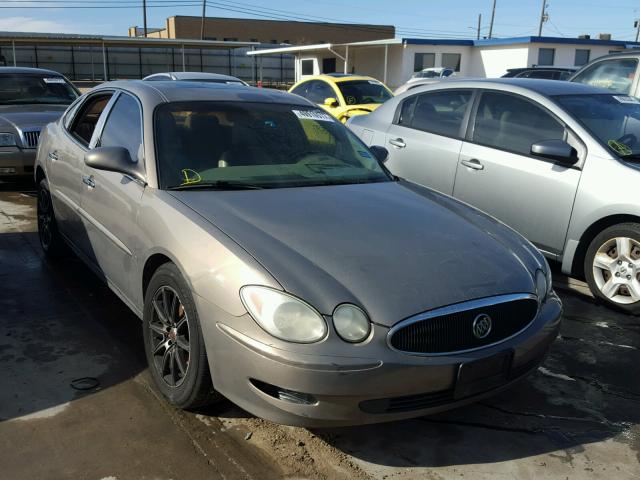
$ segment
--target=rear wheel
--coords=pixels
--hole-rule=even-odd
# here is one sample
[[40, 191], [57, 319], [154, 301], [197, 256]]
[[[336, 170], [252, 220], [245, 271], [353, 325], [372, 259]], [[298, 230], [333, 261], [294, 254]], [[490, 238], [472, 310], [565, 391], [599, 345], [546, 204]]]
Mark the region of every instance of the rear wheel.
[[64, 254], [66, 246], [58, 230], [52, 202], [46, 179], [42, 179], [38, 184], [37, 199], [37, 219], [39, 240], [43, 251], [48, 258], [58, 258]]
[[609, 227], [595, 237], [591, 243], [587, 251], [584, 268], [587, 281], [594, 296], [608, 304], [635, 315], [640, 315], [640, 223], [626, 223]]
[[158, 389], [173, 405], [182, 408], [194, 408], [211, 403], [219, 398], [213, 387], [209, 370], [204, 342], [197, 313], [189, 287], [174, 264], [168, 263], [159, 267], [153, 276], [146, 291], [143, 324], [146, 355], [151, 374]]

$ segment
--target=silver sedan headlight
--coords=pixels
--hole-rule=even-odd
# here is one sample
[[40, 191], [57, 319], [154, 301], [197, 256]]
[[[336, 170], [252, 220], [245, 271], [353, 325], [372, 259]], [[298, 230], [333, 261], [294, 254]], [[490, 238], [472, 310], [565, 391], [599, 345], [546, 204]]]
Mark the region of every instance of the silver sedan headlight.
[[299, 343], [312, 343], [323, 339], [327, 333], [327, 325], [322, 316], [312, 307], [298, 298], [280, 291], [261, 286], [245, 286], [240, 291], [241, 298], [248, 311], [257, 323], [266, 331], [273, 336], [282, 340]]
[[12, 134], [10, 133], [0, 133], [0, 147], [4, 147], [15, 146], [17, 145], [16, 141], [16, 137]]
[[351, 343], [356, 343], [364, 341], [370, 334], [371, 327], [370, 322], [366, 314], [357, 306], [349, 304], [341, 304], [333, 311], [333, 321], [335, 329], [339, 336], [344, 340]]

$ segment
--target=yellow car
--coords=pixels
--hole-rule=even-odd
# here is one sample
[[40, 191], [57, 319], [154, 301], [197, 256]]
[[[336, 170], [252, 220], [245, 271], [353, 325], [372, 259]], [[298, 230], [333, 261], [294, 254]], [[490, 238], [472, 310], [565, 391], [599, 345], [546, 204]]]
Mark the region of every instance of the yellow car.
[[393, 96], [392, 92], [382, 83], [372, 77], [343, 74], [324, 74], [307, 78], [294, 85], [289, 91], [305, 98], [316, 104], [344, 123], [351, 117], [370, 113]]

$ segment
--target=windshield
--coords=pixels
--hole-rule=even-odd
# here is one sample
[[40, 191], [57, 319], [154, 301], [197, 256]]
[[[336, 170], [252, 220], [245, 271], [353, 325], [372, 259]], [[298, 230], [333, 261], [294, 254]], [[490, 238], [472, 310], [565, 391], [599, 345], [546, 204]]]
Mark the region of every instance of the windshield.
[[79, 94], [76, 89], [61, 76], [28, 75], [20, 74], [0, 74], [0, 105], [21, 104], [62, 104], [67, 105], [73, 102], [77, 98]]
[[596, 138], [609, 147], [612, 152], [618, 156], [631, 158], [640, 155], [640, 100], [626, 95], [600, 94], [592, 94], [588, 95], [575, 95], [555, 96], [556, 100], [580, 121]]
[[347, 105], [368, 104], [381, 104], [393, 96], [384, 85], [374, 80], [355, 80], [336, 83], [340, 91], [344, 98]]
[[305, 106], [241, 102], [213, 102], [196, 101], [168, 103], [157, 108], [155, 115], [155, 128], [158, 170], [162, 188], [227, 187], [269, 188], [356, 183], [382, 182], [391, 180], [390, 176], [361, 142], [339, 122], [322, 110]]

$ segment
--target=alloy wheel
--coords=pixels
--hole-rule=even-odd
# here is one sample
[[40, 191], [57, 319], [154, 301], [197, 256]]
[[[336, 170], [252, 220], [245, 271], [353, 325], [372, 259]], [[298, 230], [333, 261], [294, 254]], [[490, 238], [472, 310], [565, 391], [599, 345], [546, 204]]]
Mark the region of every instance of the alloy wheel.
[[38, 193], [37, 214], [38, 231], [41, 244], [46, 251], [51, 245], [53, 233], [52, 234], [53, 214], [50, 197], [48, 193], [44, 188], [40, 188]]
[[593, 274], [595, 282], [600, 292], [612, 302], [620, 304], [631, 304], [640, 301], [640, 242], [634, 239], [626, 237], [617, 237], [609, 240], [600, 246], [593, 259]]
[[179, 387], [185, 380], [189, 366], [190, 346], [189, 323], [185, 309], [176, 291], [168, 286], [162, 286], [155, 292], [152, 302], [153, 310], [148, 325], [150, 332], [149, 338], [154, 366], [162, 379], [169, 387]]

